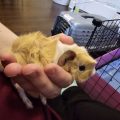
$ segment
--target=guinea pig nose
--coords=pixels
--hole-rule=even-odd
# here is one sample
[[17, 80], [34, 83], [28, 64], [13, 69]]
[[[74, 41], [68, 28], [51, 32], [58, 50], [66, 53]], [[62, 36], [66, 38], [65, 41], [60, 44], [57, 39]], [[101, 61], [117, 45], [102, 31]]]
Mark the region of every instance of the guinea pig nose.
[[85, 69], [85, 67], [86, 66], [83, 65], [79, 66], [79, 70], [82, 71], [86, 70]]

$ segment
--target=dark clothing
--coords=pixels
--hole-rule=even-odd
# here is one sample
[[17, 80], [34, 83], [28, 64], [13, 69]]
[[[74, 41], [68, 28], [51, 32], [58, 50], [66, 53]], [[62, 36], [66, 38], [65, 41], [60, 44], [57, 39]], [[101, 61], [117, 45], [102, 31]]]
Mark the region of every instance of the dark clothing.
[[49, 100], [48, 103], [61, 115], [64, 120], [120, 120], [120, 112], [109, 107], [103, 104], [93, 100], [91, 100], [89, 96], [79, 88], [77, 87], [72, 87], [68, 89], [63, 93], [63, 95], [58, 97], [53, 100]]
[[[0, 120], [11, 120], [9, 119], [16, 120], [61, 120], [60, 115], [63, 119], [64, 120], [120, 120], [120, 112], [119, 112], [108, 107], [98, 102], [91, 100], [88, 95], [83, 92], [80, 88], [76, 87], [72, 87], [68, 89], [60, 96], [52, 100], [48, 100], [48, 105], [45, 106], [41, 104], [40, 100], [36, 99], [30, 98], [34, 105], [35, 106], [34, 109], [28, 110], [20, 98], [16, 91], [12, 86], [7, 78], [1, 73], [0, 74]], [[54, 109], [54, 110], [52, 109], [53, 107]]]
[[6, 78], [1, 72], [0, 75], [0, 120], [61, 120], [61, 119], [57, 113], [56, 115], [56, 113], [51, 107], [47, 105], [45, 107], [41, 102], [39, 98], [39, 100], [37, 99], [30, 98], [32, 102], [34, 105], [34, 109], [27, 109], [25, 105], [20, 98], [17, 92], [13, 87], [10, 82], [9, 78]]

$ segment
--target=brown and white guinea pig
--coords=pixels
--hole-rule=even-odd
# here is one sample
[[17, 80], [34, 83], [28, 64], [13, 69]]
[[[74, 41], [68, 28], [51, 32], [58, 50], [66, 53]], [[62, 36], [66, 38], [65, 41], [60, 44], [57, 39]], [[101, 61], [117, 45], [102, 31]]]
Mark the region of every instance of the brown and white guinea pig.
[[87, 50], [83, 47], [81, 47], [76, 44], [70, 45], [64, 44], [58, 39], [53, 39], [45, 37], [42, 33], [38, 32], [34, 32], [26, 35], [20, 36], [13, 44], [11, 50], [12, 54], [16, 57], [18, 63], [23, 64], [35, 63], [43, 67], [50, 63], [55, 63], [59, 65], [68, 72], [72, 75], [73, 79], [78, 80], [76, 81], [82, 82], [88, 79], [95, 71], [95, 67], [96, 61], [88, 54]]
[[[38, 65], [43, 67], [50, 63], [55, 63], [61, 66], [61, 67], [72, 75], [73, 79], [77, 81], [78, 82], [83, 82], [88, 79], [91, 75], [95, 73], [95, 67], [96, 61], [88, 54], [87, 50], [83, 47], [78, 46], [77, 44], [69, 45], [63, 43], [58, 39], [53, 39], [49, 37], [44, 36], [42, 33], [38, 32], [33, 32], [19, 37], [14, 41], [10, 50], [10, 51], [15, 57], [18, 63], [22, 64], [23, 65], [31, 63], [39, 64]], [[21, 87], [17, 84], [13, 85], [15, 86], [19, 93], [23, 101], [27, 106], [28, 108], [32, 108], [33, 107], [31, 102], [24, 93]], [[44, 97], [42, 97], [42, 100], [45, 105], [46, 103], [46, 101]]]

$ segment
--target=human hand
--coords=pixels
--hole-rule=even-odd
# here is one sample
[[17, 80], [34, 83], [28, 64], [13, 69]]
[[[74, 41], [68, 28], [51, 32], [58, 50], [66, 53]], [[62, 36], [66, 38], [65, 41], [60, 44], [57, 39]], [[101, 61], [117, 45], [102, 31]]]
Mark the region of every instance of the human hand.
[[[34, 64], [28, 64], [23, 66], [17, 63], [16, 64], [16, 60], [12, 55], [8, 54], [4, 54], [3, 56], [2, 54], [0, 58], [4, 67], [4, 72], [6, 76], [12, 78], [12, 82], [17, 83], [28, 93], [32, 96], [37, 97], [40, 93], [47, 98], [53, 98], [59, 95], [62, 88], [66, 87], [72, 83], [72, 77], [69, 73], [64, 70], [59, 66], [53, 63], [49, 64], [44, 68], [40, 68], [38, 65]], [[63, 34], [60, 34], [60, 40], [64, 43], [68, 44], [72, 44], [73, 42], [70, 37], [67, 36]]]

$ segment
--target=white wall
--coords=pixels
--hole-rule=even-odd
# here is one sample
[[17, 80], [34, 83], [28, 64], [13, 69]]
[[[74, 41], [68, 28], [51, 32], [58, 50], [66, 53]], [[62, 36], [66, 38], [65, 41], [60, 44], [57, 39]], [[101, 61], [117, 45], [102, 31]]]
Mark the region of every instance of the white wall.
[[120, 10], [120, 0], [69, 0], [72, 1], [77, 1], [78, 4], [81, 4], [90, 2], [94, 2], [95, 1], [103, 3], [118, 9]]
[[78, 8], [89, 13], [99, 15], [104, 17], [108, 19], [111, 19], [120, 18], [120, 14], [119, 16], [117, 13], [118, 10], [120, 13], [119, 9], [120, 11], [120, 0], [71, 0], [70, 3], [69, 7], [72, 8], [73, 6], [71, 5], [75, 5], [75, 2], [77, 2], [76, 5]]
[[96, 0], [96, 1], [104, 3], [111, 6], [115, 8], [120, 12], [120, 0]]

